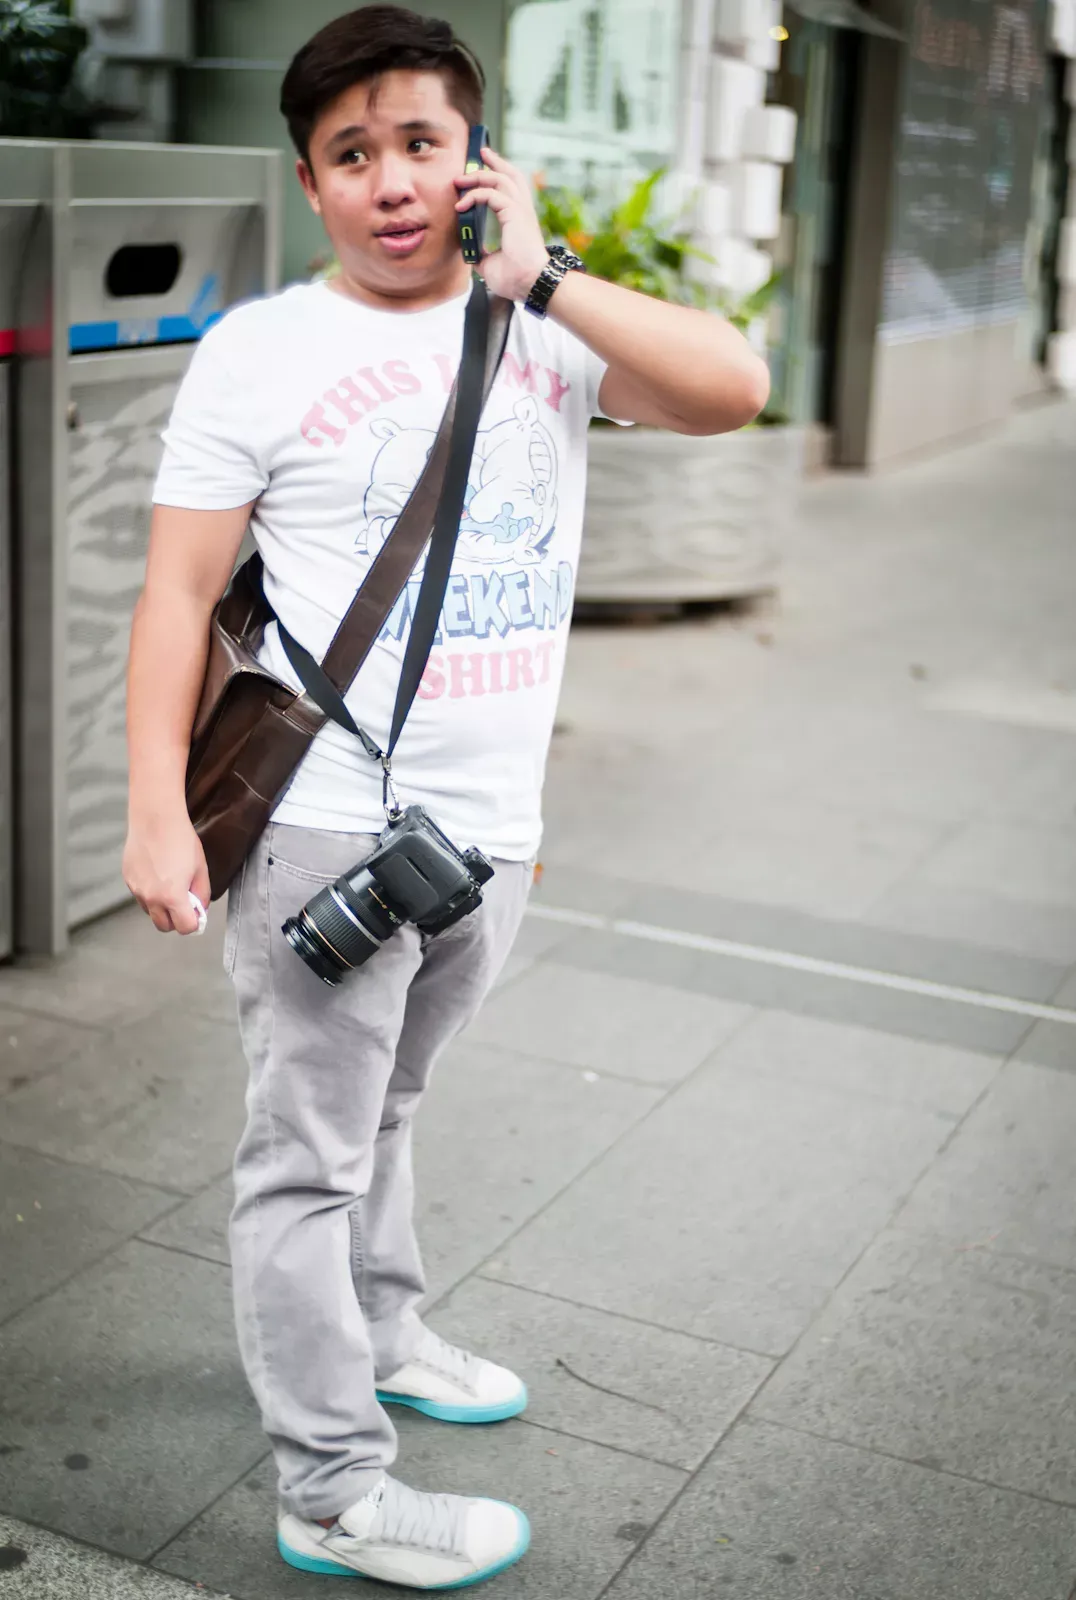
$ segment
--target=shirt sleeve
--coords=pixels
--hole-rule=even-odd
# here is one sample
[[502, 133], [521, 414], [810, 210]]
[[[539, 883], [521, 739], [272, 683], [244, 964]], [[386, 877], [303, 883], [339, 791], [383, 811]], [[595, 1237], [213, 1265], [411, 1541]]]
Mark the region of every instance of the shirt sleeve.
[[630, 426], [634, 424], [629, 420], [610, 417], [601, 408], [598, 397], [601, 382], [609, 365], [600, 356], [578, 341], [583, 355], [586, 393], [589, 416], [602, 418], [615, 422], [620, 426]]
[[195, 510], [223, 510], [243, 505], [257, 498], [268, 485], [268, 475], [253, 439], [250, 419], [255, 398], [234, 373], [231, 332], [226, 320], [203, 335], [178, 390], [168, 424], [162, 435], [164, 450], [152, 495], [153, 503]]

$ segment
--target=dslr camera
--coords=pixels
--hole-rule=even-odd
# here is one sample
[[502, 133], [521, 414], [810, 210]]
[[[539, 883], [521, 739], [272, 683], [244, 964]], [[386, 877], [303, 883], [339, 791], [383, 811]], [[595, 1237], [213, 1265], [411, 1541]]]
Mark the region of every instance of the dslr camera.
[[482, 904], [481, 888], [494, 874], [493, 866], [477, 848], [459, 851], [419, 805], [412, 805], [388, 822], [372, 855], [319, 892], [281, 928], [288, 943], [314, 973], [328, 985], [335, 986], [346, 972], [362, 966], [402, 924], [413, 921], [427, 936], [440, 933]]

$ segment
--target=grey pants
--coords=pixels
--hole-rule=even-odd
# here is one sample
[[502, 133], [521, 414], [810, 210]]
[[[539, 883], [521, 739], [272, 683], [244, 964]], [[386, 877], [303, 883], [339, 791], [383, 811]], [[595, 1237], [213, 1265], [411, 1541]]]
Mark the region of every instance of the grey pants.
[[474, 1016], [505, 961], [522, 916], [531, 879], [530, 864], [499, 862], [479, 910], [431, 940], [409, 925], [397, 931], [367, 964], [330, 989], [292, 952], [279, 929], [318, 889], [371, 852], [374, 836], [323, 832], [273, 824], [253, 851], [229, 897], [225, 960], [237, 992], [242, 1041], [250, 1070], [246, 1126], [235, 1158], [235, 1203], [230, 1226], [236, 1317], [242, 1359], [276, 1457], [282, 1503], [301, 1517], [334, 1516], [363, 1496], [396, 1457], [396, 1433], [376, 1398], [375, 1385], [410, 1359], [420, 1330], [417, 1306], [426, 1288], [413, 1227], [412, 1119], [439, 1053]]

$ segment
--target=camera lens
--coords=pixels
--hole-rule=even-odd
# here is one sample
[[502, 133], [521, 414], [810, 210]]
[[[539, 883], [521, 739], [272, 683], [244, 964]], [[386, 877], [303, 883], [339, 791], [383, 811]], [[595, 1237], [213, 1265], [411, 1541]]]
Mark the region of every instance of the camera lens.
[[317, 893], [297, 915], [284, 923], [282, 930], [290, 946], [324, 983], [335, 986], [347, 972], [364, 964], [404, 919], [396, 914], [370, 873], [360, 866]]

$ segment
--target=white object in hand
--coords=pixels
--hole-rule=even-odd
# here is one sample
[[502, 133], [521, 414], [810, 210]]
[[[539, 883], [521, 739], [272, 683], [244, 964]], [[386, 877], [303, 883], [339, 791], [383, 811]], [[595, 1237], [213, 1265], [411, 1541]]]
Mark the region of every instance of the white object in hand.
[[198, 925], [195, 931], [199, 936], [205, 932], [208, 918], [206, 909], [193, 891], [188, 891], [188, 896], [191, 907], [196, 911], [198, 918]]

